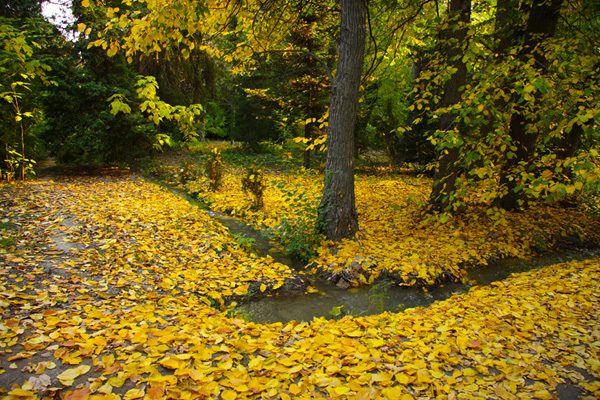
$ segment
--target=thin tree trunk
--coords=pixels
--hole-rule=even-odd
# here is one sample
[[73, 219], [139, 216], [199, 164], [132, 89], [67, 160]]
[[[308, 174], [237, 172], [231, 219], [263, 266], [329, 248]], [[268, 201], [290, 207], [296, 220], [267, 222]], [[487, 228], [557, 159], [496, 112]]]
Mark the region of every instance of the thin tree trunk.
[[23, 124], [21, 120], [20, 122], [20, 127], [21, 147], [21, 180], [24, 181], [25, 179], [25, 152], [24, 133]]
[[[305, 126], [304, 131], [304, 135], [305, 139], [310, 140], [312, 137], [312, 132], [314, 128], [314, 123], [310, 122], [312, 123], [306, 123]], [[303, 167], [307, 169], [310, 168], [310, 149], [305, 149], [303, 155]], [[308, 140], [307, 143], [309, 143]]]
[[18, 121], [20, 130], [21, 157], [20, 170], [21, 180], [24, 181], [25, 177], [25, 152], [24, 133], [23, 122], [20, 110], [20, 106], [18, 100], [15, 92], [14, 103], [15, 108], [16, 112], [16, 115], [22, 119]]
[[[461, 87], [465, 85], [467, 73], [466, 65], [462, 60], [466, 44], [467, 34], [470, 22], [471, 0], [452, 0], [450, 4], [449, 13], [450, 26], [446, 38], [446, 50], [448, 62], [456, 71], [445, 84], [441, 107], [448, 107], [459, 102], [461, 98]], [[441, 150], [438, 157], [439, 164], [434, 174], [434, 181], [430, 201], [435, 209], [448, 209], [455, 200], [457, 171], [460, 152], [459, 145], [455, 143], [453, 147]], [[456, 116], [449, 112], [440, 116], [439, 131], [448, 132], [458, 129], [455, 126]]]
[[331, 240], [339, 240], [353, 236], [359, 229], [355, 203], [354, 182], [354, 132], [364, 58], [366, 31], [366, 20], [368, 0], [341, 0], [341, 16], [340, 49], [337, 72], [333, 83], [330, 106], [327, 144], [328, 148], [323, 195], [320, 207], [320, 215], [326, 237]]

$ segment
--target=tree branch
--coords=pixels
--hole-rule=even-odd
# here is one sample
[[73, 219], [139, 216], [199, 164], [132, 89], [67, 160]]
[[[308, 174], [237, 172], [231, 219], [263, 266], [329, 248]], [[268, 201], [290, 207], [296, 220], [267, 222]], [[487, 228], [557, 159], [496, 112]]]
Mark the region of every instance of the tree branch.
[[314, 53], [304, 49], [297, 49], [285, 50], [267, 50], [259, 52], [255, 52], [254, 55], [259, 55], [267, 53], [303, 53], [312, 57], [322, 66], [326, 73], [329, 79], [331, 84], [333, 84], [333, 77], [331, 69], [327, 65], [323, 59]]

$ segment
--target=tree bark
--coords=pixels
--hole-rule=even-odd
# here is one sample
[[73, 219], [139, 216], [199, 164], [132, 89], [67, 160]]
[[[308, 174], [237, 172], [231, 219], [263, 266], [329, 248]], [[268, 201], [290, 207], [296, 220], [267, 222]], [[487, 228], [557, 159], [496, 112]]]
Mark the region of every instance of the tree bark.
[[[460, 88], [466, 84], [467, 69], [465, 64], [462, 60], [466, 43], [471, 11], [471, 0], [451, 0], [449, 10], [449, 25], [446, 40], [446, 49], [448, 64], [457, 70], [445, 84], [441, 105], [444, 108], [460, 102], [461, 96]], [[456, 182], [460, 149], [457, 144], [453, 147], [441, 150], [438, 156], [439, 165], [434, 174], [434, 181], [430, 201], [435, 209], [448, 209], [455, 199], [456, 189]], [[441, 116], [438, 129], [443, 132], [448, 132], [455, 129], [456, 116], [449, 112]]]
[[[500, 179], [500, 187], [506, 188], [506, 192], [497, 202], [499, 206], [507, 210], [514, 210], [526, 205], [526, 193], [517, 190], [520, 181], [515, 175], [517, 167], [522, 163], [529, 164], [536, 148], [536, 144], [539, 132], [528, 129], [529, 126], [539, 119], [539, 116], [532, 117], [528, 116], [527, 105], [515, 101], [509, 129], [509, 136], [516, 147], [515, 156], [507, 160], [503, 167]], [[519, 56], [522, 61], [526, 62], [533, 57], [535, 61], [535, 66], [542, 74], [546, 74], [547, 60], [538, 45], [545, 40], [554, 36], [563, 0], [533, 0], [524, 36], [524, 44]], [[535, 102], [535, 91], [533, 95]]]
[[[312, 133], [314, 129], [315, 123], [310, 122], [305, 124], [304, 133], [304, 135], [305, 139], [309, 140], [313, 137]], [[307, 169], [311, 168], [310, 167], [310, 149], [305, 149], [303, 155], [303, 167]]]
[[340, 48], [337, 72], [334, 79], [331, 96], [327, 143], [328, 147], [323, 194], [320, 206], [320, 216], [323, 230], [327, 238], [336, 241], [353, 236], [359, 229], [355, 203], [354, 182], [354, 133], [364, 59], [366, 32], [366, 21], [368, 0], [341, 0], [341, 17]]
[[579, 147], [580, 142], [584, 132], [584, 126], [580, 123], [575, 123], [572, 127], [570, 131], [566, 133], [562, 140], [559, 148], [557, 152], [557, 159], [564, 160], [569, 157], [575, 156], [576, 152]]

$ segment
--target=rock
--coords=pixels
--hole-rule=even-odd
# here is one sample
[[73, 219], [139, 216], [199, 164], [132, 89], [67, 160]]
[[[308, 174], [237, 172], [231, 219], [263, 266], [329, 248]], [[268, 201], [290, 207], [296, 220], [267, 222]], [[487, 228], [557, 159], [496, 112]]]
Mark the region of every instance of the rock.
[[349, 268], [356, 270], [359, 270], [363, 268], [361, 266], [358, 262], [354, 261], [349, 264]]
[[336, 287], [343, 290], [347, 290], [350, 286], [350, 285], [345, 279], [341, 278], [341, 280], [340, 278], [336, 284]]

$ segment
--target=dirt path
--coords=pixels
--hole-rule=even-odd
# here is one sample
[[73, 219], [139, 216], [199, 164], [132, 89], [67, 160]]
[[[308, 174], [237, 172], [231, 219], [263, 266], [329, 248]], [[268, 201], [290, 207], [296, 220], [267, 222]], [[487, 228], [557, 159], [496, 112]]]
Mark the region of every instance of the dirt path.
[[180, 198], [134, 176], [89, 177], [59, 180], [55, 176], [38, 182], [0, 187], [0, 214], [2, 242], [0, 249], [0, 387], [6, 399], [47, 398], [85, 399], [196, 398], [242, 399], [247, 398], [436, 398], [567, 399], [599, 397], [600, 300], [599, 296], [600, 260], [562, 264], [529, 272], [422, 309], [335, 321], [316, 319], [311, 323], [257, 325], [216, 309], [220, 302], [232, 296], [249, 296], [254, 291], [277, 292], [293, 277], [293, 271], [270, 260], [255, 258], [232, 245], [231, 236], [203, 212], [191, 207]]

